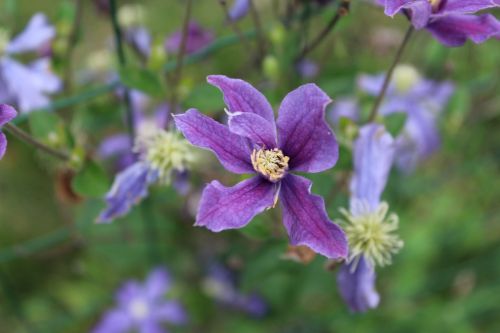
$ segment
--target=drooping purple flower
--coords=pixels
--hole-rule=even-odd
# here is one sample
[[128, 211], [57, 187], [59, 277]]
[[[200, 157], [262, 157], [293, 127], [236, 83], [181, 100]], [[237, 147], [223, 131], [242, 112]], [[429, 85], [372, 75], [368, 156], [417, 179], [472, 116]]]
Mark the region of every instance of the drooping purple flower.
[[241, 19], [247, 15], [250, 9], [250, 0], [234, 0], [233, 4], [229, 10], [228, 16], [231, 21], [236, 21]]
[[4, 133], [1, 132], [1, 128], [7, 123], [14, 119], [17, 115], [17, 114], [16, 110], [12, 107], [8, 105], [4, 104], [0, 104], [0, 160], [2, 159], [5, 154], [7, 147], [7, 139]]
[[142, 333], [158, 333], [167, 332], [163, 324], [182, 325], [187, 322], [187, 316], [185, 311], [181, 304], [175, 300], [167, 300], [165, 297], [171, 286], [171, 282], [168, 272], [162, 268], [157, 268], [150, 273], [144, 283], [133, 280], [126, 282], [118, 291], [116, 295], [116, 306], [112, 309], [107, 311], [101, 320], [93, 330], [92, 333], [127, 333], [131, 331]]
[[47, 21], [45, 15], [39, 13], [34, 15], [23, 32], [9, 42], [5, 48], [5, 55], [0, 58], [0, 87], [2, 91], [0, 94], [0, 102], [9, 102], [16, 103], [22, 112], [26, 112], [46, 106], [50, 101], [48, 95], [59, 91], [61, 87], [61, 82], [59, 78], [50, 71], [50, 62], [48, 58], [40, 58], [27, 66], [13, 59], [12, 56], [21, 53], [33, 51], [38, 51], [46, 45], [55, 35], [55, 29]]
[[331, 100], [320, 88], [313, 84], [303, 85], [287, 95], [280, 106], [278, 119], [275, 123], [273, 109], [264, 96], [247, 82], [218, 75], [208, 76], [208, 82], [222, 90], [229, 115], [228, 127], [219, 123], [193, 109], [174, 118], [178, 128], [191, 144], [213, 151], [226, 170], [239, 174], [254, 174], [254, 177], [245, 180], [232, 187], [227, 187], [214, 180], [204, 188], [195, 225], [204, 226], [214, 232], [243, 227], [249, 223], [254, 216], [276, 205], [279, 198], [282, 207], [284, 224], [292, 245], [305, 245], [328, 258], [344, 258], [347, 254], [347, 243], [343, 230], [329, 219], [325, 209], [323, 198], [310, 193], [312, 182], [305, 178], [290, 173], [290, 171], [315, 173], [329, 169], [334, 166], [338, 158], [338, 146], [333, 132], [324, 120], [325, 107]]
[[233, 273], [225, 267], [219, 264], [215, 264], [210, 267], [209, 273], [203, 284], [204, 290], [208, 295], [212, 297], [222, 305], [229, 308], [244, 312], [254, 317], [263, 317], [268, 311], [268, 306], [262, 297], [256, 293], [245, 294], [237, 289], [237, 282]]
[[476, 43], [481, 43], [492, 37], [496, 38], [500, 38], [500, 22], [491, 14], [471, 15], [479, 11], [490, 8], [500, 7], [500, 0], [384, 0], [377, 0], [381, 5], [385, 6], [385, 11], [386, 15], [393, 16], [400, 12], [404, 14], [409, 18], [416, 29], [427, 28], [438, 41], [447, 46], [453, 47], [462, 45], [469, 39]]
[[[203, 28], [196, 22], [191, 21], [188, 26], [187, 36], [185, 49], [187, 54], [194, 53], [205, 47], [212, 42], [214, 38], [214, 34], [210, 31]], [[167, 52], [177, 53], [181, 44], [182, 38], [182, 31], [176, 31], [167, 38], [165, 45]]]
[[[410, 173], [415, 169], [416, 165], [431, 155], [440, 146], [440, 139], [437, 124], [438, 117], [447, 103], [454, 89], [450, 82], [441, 83], [421, 78], [416, 70], [406, 65], [400, 65], [395, 70], [392, 82], [389, 87], [384, 101], [380, 108], [380, 115], [387, 115], [397, 112], [403, 112], [407, 114], [407, 119], [403, 131], [396, 139], [396, 164], [403, 173]], [[358, 82], [360, 89], [372, 95], [377, 96], [382, 86], [384, 74], [374, 76], [362, 75]]]

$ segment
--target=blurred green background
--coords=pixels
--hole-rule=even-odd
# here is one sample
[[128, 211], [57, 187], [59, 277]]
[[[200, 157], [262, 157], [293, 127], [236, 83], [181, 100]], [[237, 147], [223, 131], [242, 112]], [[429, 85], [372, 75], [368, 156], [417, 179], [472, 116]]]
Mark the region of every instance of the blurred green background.
[[[379, 308], [364, 314], [351, 314], [340, 298], [336, 286], [336, 271], [325, 270], [325, 260], [320, 257], [305, 265], [281, 259], [287, 245], [277, 211], [268, 211], [243, 230], [212, 234], [207, 229], [193, 228], [192, 205], [203, 185], [212, 178], [222, 179], [225, 184], [233, 184], [238, 178], [223, 173], [222, 167], [211, 157], [202, 170], [193, 171], [194, 192], [184, 198], [170, 188], [155, 188], [150, 197], [127, 217], [108, 225], [94, 225], [94, 219], [104, 204], [98, 198], [75, 202], [68, 198], [64, 173], [49, 160], [12, 138], [7, 156], [0, 164], [0, 333], [23, 332], [89, 332], [104, 310], [112, 306], [114, 290], [127, 278], [143, 278], [152, 267], [163, 263], [171, 272], [176, 282], [171, 294], [185, 305], [191, 318], [187, 327], [173, 328], [172, 332], [396, 332], [500, 332], [500, 292], [500, 176], [500, 99], [499, 42], [492, 40], [481, 45], [467, 44], [461, 48], [446, 49], [422, 31], [416, 33], [404, 55], [404, 62], [414, 65], [426, 76], [438, 80], [450, 79], [456, 84], [456, 91], [440, 122], [443, 141], [442, 148], [411, 175], [405, 176], [393, 171], [384, 198], [400, 218], [400, 234], [406, 245], [390, 267], [378, 270], [377, 286], [382, 298]], [[354, 2], [350, 13], [309, 57], [320, 65], [320, 74], [314, 81], [333, 98], [354, 93], [357, 74], [382, 72], [388, 67], [397, 46], [393, 39], [400, 39], [407, 25], [403, 16], [392, 19], [384, 16], [381, 9], [364, 2]], [[249, 66], [248, 51], [237, 43], [214, 53], [201, 62], [186, 66], [183, 74], [181, 101], [183, 108], [196, 107], [205, 112], [221, 113], [223, 104], [219, 93], [204, 82], [207, 74], [223, 74], [248, 80], [260, 87], [276, 107], [287, 91], [303, 83], [287, 65], [290, 49], [281, 50], [271, 43], [268, 54], [275, 56], [280, 67], [277, 75], [267, 67], [262, 72]], [[258, 290], [270, 304], [270, 314], [258, 320], [216, 305], [203, 291], [201, 286], [208, 258], [216, 258], [239, 271], [242, 291]], [[91, 101], [60, 110], [59, 114], [72, 125], [73, 133], [91, 133], [86, 142], [90, 150], [110, 131], [102, 128], [121, 129], [119, 102], [111, 95], [104, 95]], [[109, 47], [112, 35], [108, 16], [97, 13], [91, 1], [85, 1], [81, 39], [74, 50], [74, 70], [82, 69], [89, 54]], [[55, 24], [72, 1], [54, 0], [22, 1], [4, 0], [0, 12], [0, 24], [13, 32], [19, 32], [33, 13], [43, 10]], [[147, 13], [146, 25], [159, 40], [181, 27], [184, 1], [137, 1], [144, 5]], [[196, 0], [192, 17], [220, 37], [232, 34], [216, 1]], [[347, 169], [350, 156], [346, 155], [335, 169], [314, 177], [313, 192], [327, 196]], [[286, 31], [287, 48], [306, 30], [312, 36], [327, 23], [335, 11], [328, 7], [311, 18], [306, 29], [298, 25]], [[270, 1], [260, 0], [258, 4], [267, 36], [277, 29]], [[338, 209], [348, 203], [345, 185], [328, 207], [330, 218], [339, 218]], [[238, 24], [242, 30], [252, 29], [252, 21], [247, 18]], [[75, 94], [88, 88], [75, 86]], [[207, 176], [207, 170], [216, 176]]]

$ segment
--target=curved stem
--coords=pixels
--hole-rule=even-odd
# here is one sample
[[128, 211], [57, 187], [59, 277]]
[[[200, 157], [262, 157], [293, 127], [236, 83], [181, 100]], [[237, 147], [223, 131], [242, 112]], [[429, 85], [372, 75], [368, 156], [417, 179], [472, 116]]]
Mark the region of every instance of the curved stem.
[[400, 45], [391, 66], [385, 76], [382, 88], [374, 104], [369, 117], [368, 122], [374, 121], [376, 117], [382, 101], [385, 96], [395, 68], [399, 62], [402, 56], [404, 50], [414, 30], [413, 26], [410, 25], [401, 44]]

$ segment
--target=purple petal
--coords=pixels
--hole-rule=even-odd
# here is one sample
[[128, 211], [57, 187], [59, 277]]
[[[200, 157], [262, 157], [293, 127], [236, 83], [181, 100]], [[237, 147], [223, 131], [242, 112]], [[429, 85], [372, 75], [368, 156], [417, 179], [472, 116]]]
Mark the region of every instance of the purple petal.
[[146, 163], [140, 161], [133, 164], [116, 176], [113, 184], [110, 190], [106, 195], [106, 200], [107, 206], [101, 213], [97, 220], [98, 223], [109, 222], [119, 217], [126, 215], [134, 205], [141, 201], [148, 193], [148, 188], [152, 183], [156, 181], [157, 177], [156, 173], [151, 171]]
[[332, 222], [327, 215], [323, 198], [310, 193], [312, 182], [300, 176], [289, 174], [281, 182], [281, 191], [280, 196], [283, 213], [283, 222], [288, 233], [291, 245], [306, 245], [316, 252], [329, 258], [346, 258], [348, 251], [347, 239], [341, 228]]
[[185, 310], [183, 306], [179, 302], [173, 301], [168, 301], [156, 306], [153, 310], [153, 317], [158, 321], [164, 322], [168, 322], [173, 324], [180, 325], [187, 323], [187, 315]]
[[4, 133], [0, 132], [0, 160], [2, 159], [6, 152], [7, 146], [7, 141], [6, 137]]
[[262, 117], [274, 125], [274, 113], [271, 106], [263, 94], [256, 89], [249, 83], [239, 79], [234, 79], [221, 75], [211, 75], [207, 77], [207, 82], [213, 85], [220, 89], [224, 96], [225, 103], [231, 113], [238, 112], [243, 112], [254, 113]]
[[0, 127], [4, 125], [13, 119], [17, 116], [17, 112], [12, 106], [5, 104], [0, 104]]
[[290, 158], [289, 166], [291, 170], [306, 172], [319, 172], [329, 169], [334, 166], [338, 158], [338, 145], [334, 134], [325, 120], [325, 107], [332, 101], [321, 89], [314, 84], [306, 84], [289, 93], [283, 100], [279, 110], [279, 114], [277, 122], [278, 134], [278, 143], [284, 154]]
[[353, 152], [354, 156], [354, 175], [351, 181], [351, 197], [358, 199], [363, 200], [369, 203], [374, 210], [380, 202], [380, 197], [386, 185], [388, 176], [393, 162], [395, 148], [393, 138], [385, 129], [383, 125], [375, 124], [371, 123], [364, 126], [360, 129], [360, 133], [354, 144]]
[[128, 43], [136, 50], [137, 50], [144, 59], [148, 59], [150, 55], [151, 49], [152, 40], [151, 36], [149, 32], [146, 28], [142, 27], [134, 27], [127, 30], [125, 34], [125, 37]]
[[105, 313], [103, 318], [92, 331], [92, 333], [125, 333], [129, 331], [132, 327], [132, 323], [131, 319], [128, 314], [120, 310], [112, 310]]
[[130, 153], [131, 151], [131, 142], [130, 137], [126, 134], [116, 134], [118, 135], [113, 135], [103, 140], [100, 145], [97, 152], [98, 156], [102, 158], [108, 158], [114, 156]]
[[477, 15], [455, 14], [457, 15], [447, 15], [438, 17], [428, 24], [427, 28], [433, 35], [436, 39], [446, 46], [452, 47], [461, 46], [469, 39], [476, 43], [481, 43], [492, 37], [500, 38], [500, 22], [492, 14]]
[[129, 280], [124, 283], [119, 289], [116, 294], [116, 300], [119, 305], [126, 308], [131, 302], [143, 295], [144, 291], [140, 283], [134, 280]]
[[385, 75], [383, 72], [382, 74], [374, 75], [360, 75], [357, 81], [357, 84], [360, 90], [370, 95], [377, 96], [382, 88], [384, 80], [385, 80]]
[[200, 113], [194, 109], [190, 109], [186, 113], [173, 116], [177, 127], [183, 134], [188, 141], [193, 145], [213, 151], [219, 160], [226, 169], [232, 172], [241, 174], [244, 173], [254, 173], [250, 160], [251, 150], [246, 139], [231, 132], [227, 127]]
[[[205, 47], [213, 41], [214, 37], [213, 33], [207, 30], [203, 29], [200, 25], [195, 22], [190, 22], [188, 28], [185, 52], [189, 54], [196, 52]], [[182, 38], [182, 31], [176, 31], [168, 37], [166, 41], [165, 46], [168, 52], [177, 53], [180, 47]]]
[[229, 118], [228, 125], [231, 132], [250, 139], [252, 143], [270, 148], [274, 148], [277, 146], [276, 137], [276, 127], [271, 123], [262, 117], [254, 113], [242, 112], [229, 113]]
[[55, 28], [48, 23], [46, 16], [42, 13], [37, 13], [32, 17], [24, 30], [7, 45], [6, 52], [11, 54], [32, 51], [36, 51], [53, 38], [56, 33]]
[[370, 265], [363, 257], [361, 257], [354, 271], [353, 269], [354, 261], [349, 264], [345, 264], [341, 266], [337, 279], [339, 290], [342, 297], [349, 307], [354, 312], [363, 312], [368, 310], [368, 309], [377, 307], [380, 299], [379, 295], [375, 289], [375, 283], [376, 277], [374, 269]]
[[445, 13], [462, 13], [460, 14], [473, 13], [478, 12], [478, 11], [490, 8], [499, 7], [500, 5], [500, 0], [446, 0], [442, 12]]
[[232, 21], [236, 21], [246, 16], [250, 8], [250, 0], [234, 0], [234, 2], [232, 6], [229, 11], [229, 19]]
[[195, 225], [198, 226], [204, 226], [212, 231], [217, 232], [228, 229], [241, 228], [248, 224], [254, 216], [273, 206], [276, 190], [276, 186], [259, 176], [245, 180], [232, 187], [226, 187], [217, 181], [212, 182], [206, 186], [202, 194]]
[[159, 322], [153, 319], [149, 319], [143, 321], [139, 324], [138, 333], [166, 333], [166, 332], [162, 327]]
[[349, 98], [342, 98], [334, 101], [328, 113], [329, 117], [333, 123], [337, 125], [342, 117], [350, 119], [356, 122], [359, 120], [360, 110], [357, 100], [347, 97]]
[[298, 63], [296, 65], [296, 69], [301, 78], [308, 79], [314, 78], [318, 74], [319, 70], [319, 68], [317, 64], [311, 60], [307, 59], [303, 59]]
[[424, 27], [427, 23], [432, 12], [432, 8], [431, 3], [427, 0], [415, 0], [411, 1], [405, 0], [387, 0], [385, 3], [385, 14], [389, 16], [393, 16], [403, 10], [409, 10], [412, 23], [416, 29], [420, 29]]
[[151, 272], [148, 276], [145, 282], [145, 292], [147, 297], [151, 300], [155, 299], [160, 298], [167, 292], [170, 287], [171, 279], [168, 273], [165, 269], [161, 268], [157, 268]]

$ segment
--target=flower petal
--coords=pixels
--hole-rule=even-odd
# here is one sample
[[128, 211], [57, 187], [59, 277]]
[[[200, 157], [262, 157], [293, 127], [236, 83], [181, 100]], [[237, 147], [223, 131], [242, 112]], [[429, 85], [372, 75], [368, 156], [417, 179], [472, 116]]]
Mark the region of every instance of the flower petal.
[[342, 297], [349, 307], [354, 312], [363, 312], [368, 310], [368, 309], [377, 307], [380, 299], [379, 295], [375, 289], [375, 285], [376, 275], [374, 270], [366, 260], [362, 256], [353, 271], [353, 266], [356, 262], [354, 261], [349, 264], [345, 264], [341, 266], [337, 279], [339, 290]]
[[124, 333], [131, 329], [133, 324], [131, 319], [129, 315], [125, 312], [121, 310], [110, 310], [104, 314], [104, 316], [102, 319], [92, 331], [92, 333]]
[[219, 160], [226, 169], [232, 172], [240, 174], [245, 173], [254, 173], [250, 158], [251, 153], [251, 149], [246, 139], [238, 135], [233, 133], [225, 126], [202, 114], [193, 108], [182, 114], [173, 116], [177, 127], [183, 134], [188, 141], [193, 145], [213, 151]]
[[346, 258], [348, 251], [347, 239], [341, 228], [332, 222], [327, 215], [323, 198], [319, 196], [311, 194], [310, 190], [312, 183], [309, 179], [290, 174], [282, 180], [280, 196], [283, 213], [283, 222], [288, 233], [291, 245], [306, 245], [316, 252], [329, 258]]
[[329, 108], [328, 115], [333, 124], [338, 125], [341, 118], [347, 118], [355, 122], [359, 122], [360, 111], [360, 107], [357, 100], [353, 98], [349, 97], [345, 97], [334, 101], [333, 105]]
[[236, 112], [234, 113], [229, 113], [229, 118], [228, 125], [231, 132], [246, 137], [252, 141], [252, 143], [270, 148], [275, 148], [277, 144], [276, 141], [276, 129], [274, 125], [262, 117], [254, 113], [242, 112]]
[[420, 29], [424, 27], [428, 23], [430, 16], [432, 12], [432, 7], [431, 3], [427, 0], [415, 0], [411, 1], [405, 0], [387, 0], [385, 3], [385, 14], [392, 17], [403, 10], [409, 10], [412, 23], [416, 29]]
[[282, 149], [284, 154], [290, 158], [289, 166], [291, 170], [306, 172], [318, 172], [326, 170], [334, 166], [338, 158], [338, 145], [334, 134], [325, 120], [325, 106], [332, 101], [321, 89], [314, 84], [306, 84], [289, 93], [284, 99], [280, 107], [277, 123], [278, 137], [278, 145]]
[[259, 115], [274, 125], [274, 113], [271, 106], [263, 94], [261, 93], [250, 84], [240, 79], [234, 79], [221, 75], [211, 75], [207, 77], [207, 81], [221, 90], [224, 96], [224, 100], [230, 112], [247, 112]]
[[6, 48], [6, 52], [12, 54], [30, 51], [36, 51], [53, 38], [55, 37], [56, 31], [54, 27], [48, 23], [47, 17], [42, 13], [37, 13], [32, 17], [24, 30], [10, 42]]
[[145, 293], [147, 297], [151, 300], [163, 297], [170, 287], [171, 279], [168, 272], [163, 268], [156, 268], [149, 274], [144, 284], [145, 288]]
[[17, 116], [17, 112], [12, 106], [5, 104], [0, 104], [0, 127], [4, 125], [8, 122], [15, 118]]
[[6, 137], [4, 133], [0, 132], [0, 160], [2, 159], [6, 152], [7, 146], [7, 141]]
[[245, 180], [232, 187], [226, 187], [217, 181], [214, 181], [207, 185], [203, 191], [197, 216], [195, 226], [206, 226], [211, 231], [217, 232], [228, 229], [241, 228], [248, 224], [254, 216], [273, 206], [276, 190], [276, 186], [259, 176]]
[[469, 39], [478, 44], [483, 42], [492, 37], [500, 38], [500, 22], [492, 14], [477, 15], [457, 14], [455, 15], [450, 15], [440, 16], [428, 24], [427, 28], [437, 40], [446, 46], [452, 47], [461, 46]]
[[134, 27], [129, 29], [125, 33], [125, 39], [144, 59], [148, 59], [150, 55], [151, 51], [152, 38], [151, 35], [147, 29], [143, 27]]
[[386, 185], [388, 176], [393, 162], [395, 148], [393, 138], [385, 129], [383, 125], [371, 123], [364, 126], [360, 129], [360, 133], [354, 144], [353, 155], [354, 153], [354, 175], [350, 183], [351, 195], [355, 199], [367, 201], [374, 210], [380, 202], [380, 197]]
[[492, 8], [500, 6], [500, 0], [449, 0], [445, 2], [442, 12], [450, 13], [460, 13], [464, 14], [469, 13], [474, 13], [485, 9]]
[[157, 321], [166, 322], [179, 325], [185, 324], [187, 321], [187, 314], [183, 306], [179, 302], [175, 301], [167, 301], [160, 304], [156, 305], [153, 311], [153, 316]]
[[228, 14], [231, 21], [236, 21], [246, 16], [250, 8], [250, 0], [235, 0], [231, 8], [230, 9]]

